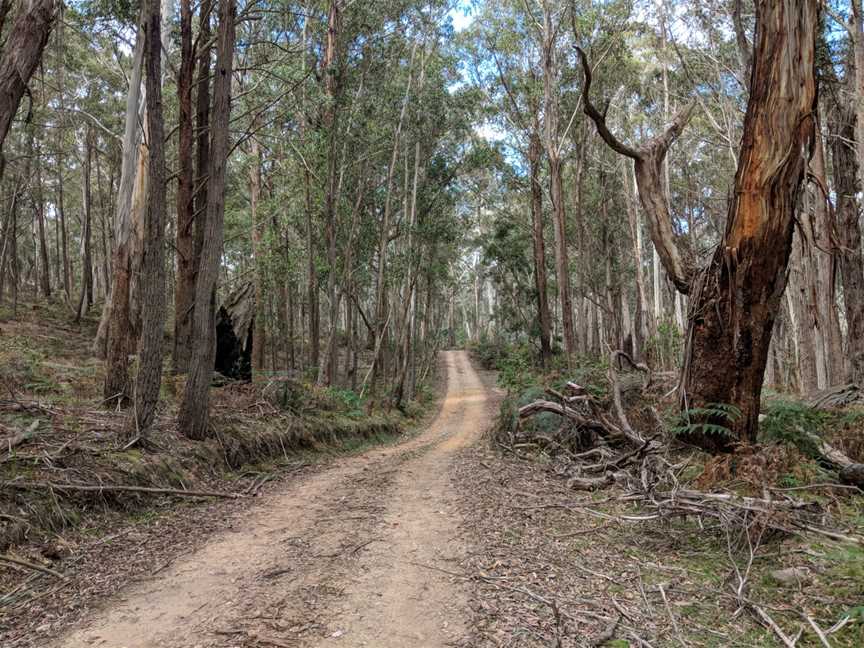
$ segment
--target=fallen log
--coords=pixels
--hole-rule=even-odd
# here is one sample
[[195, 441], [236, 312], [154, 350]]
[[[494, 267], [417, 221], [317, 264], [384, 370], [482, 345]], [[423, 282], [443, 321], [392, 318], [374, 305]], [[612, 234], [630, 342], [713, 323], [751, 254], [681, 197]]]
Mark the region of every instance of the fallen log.
[[36, 436], [40, 421], [36, 419], [27, 430], [17, 433], [10, 437], [4, 438], [0, 441], [0, 449], [3, 449], [11, 453], [12, 449], [13, 449]]
[[578, 424], [589, 427], [604, 427], [600, 423], [583, 416], [573, 409], [561, 404], [546, 400], [537, 400], [518, 409], [518, 417], [521, 419], [543, 412], [549, 412], [572, 420]]
[[808, 437], [814, 445], [824, 462], [837, 469], [841, 483], [857, 487], [864, 490], [864, 464], [855, 462], [844, 453], [815, 434], [809, 432]]
[[812, 395], [808, 400], [809, 405], [815, 409], [838, 409], [849, 405], [864, 400], [860, 387], [853, 383], [838, 385], [822, 390]]
[[612, 472], [607, 472], [603, 477], [573, 477], [567, 480], [568, 487], [574, 490], [587, 491], [592, 491], [607, 487], [615, 483], [615, 477]]

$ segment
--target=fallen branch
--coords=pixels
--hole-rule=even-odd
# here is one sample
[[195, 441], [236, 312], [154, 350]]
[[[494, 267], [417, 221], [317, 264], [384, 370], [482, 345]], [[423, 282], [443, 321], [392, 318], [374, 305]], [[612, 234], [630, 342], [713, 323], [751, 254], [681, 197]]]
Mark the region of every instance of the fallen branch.
[[56, 571], [46, 567], [7, 555], [0, 555], [0, 562], [2, 562], [10, 564], [51, 575], [52, 576], [61, 580], [67, 580], [67, 577]]
[[782, 642], [786, 648], [796, 648], [797, 638], [793, 639], [786, 635], [769, 614], [763, 609], [760, 606], [750, 603], [749, 607], [764, 624], [773, 631]]
[[244, 498], [243, 494], [204, 490], [188, 490], [165, 488], [119, 485], [58, 483], [54, 482], [39, 482], [9, 481], [3, 483], [3, 488], [9, 488], [21, 490], [35, 490], [44, 489], [64, 491], [100, 492], [133, 492], [174, 495], [190, 497], [210, 497], [230, 499]]
[[821, 644], [825, 648], [832, 648], [830, 643], [825, 634], [812, 617], [802, 612], [802, 615], [805, 620], [811, 627], [819, 639]]
[[[640, 522], [681, 517], [715, 521], [722, 527], [745, 532], [769, 529], [784, 535], [813, 533], [837, 541], [864, 545], [864, 537], [831, 527], [830, 517], [819, 501], [806, 501], [790, 497], [791, 489], [767, 489], [764, 497], [747, 497], [727, 492], [706, 492], [683, 488], [679, 482], [681, 466], [670, 464], [665, 452], [667, 446], [658, 434], [644, 433], [631, 425], [625, 406], [623, 379], [634, 377], [622, 375], [621, 370], [634, 370], [642, 375], [643, 387], [652, 380], [649, 367], [637, 363], [628, 355], [620, 351], [611, 351], [608, 374], [611, 397], [605, 404], [589, 395], [585, 389], [574, 383], [568, 383], [562, 391], [547, 390], [551, 400], [539, 399], [518, 409], [518, 418], [522, 419], [544, 412], [556, 414], [565, 420], [562, 431], [571, 429], [573, 423], [582, 433], [573, 439], [581, 445], [575, 453], [565, 449], [571, 461], [566, 467], [555, 466], [556, 474], [566, 478], [570, 489], [592, 491], [616, 484], [628, 491], [619, 499], [640, 506], [642, 510], [633, 515], [606, 516], [594, 511], [585, 510], [593, 515], [619, 521]], [[822, 454], [823, 461], [841, 469], [840, 476], [845, 485], [825, 485], [854, 492], [864, 480], [864, 465], [855, 463], [842, 452], [813, 435], [812, 439]], [[532, 441], [541, 439], [552, 445], [559, 444], [556, 440], [536, 435]], [[656, 412], [652, 411], [660, 429], [664, 427]]]

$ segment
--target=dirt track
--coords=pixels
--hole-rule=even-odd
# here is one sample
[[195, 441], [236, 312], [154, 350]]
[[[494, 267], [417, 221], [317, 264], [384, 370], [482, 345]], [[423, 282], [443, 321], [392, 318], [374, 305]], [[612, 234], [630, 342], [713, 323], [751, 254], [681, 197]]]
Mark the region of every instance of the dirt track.
[[468, 615], [465, 592], [459, 581], [447, 574], [465, 553], [458, 536], [460, 519], [448, 469], [457, 450], [475, 442], [488, 422], [490, 397], [464, 352], [446, 352], [447, 393], [439, 415], [422, 434], [403, 444], [342, 460], [328, 469], [291, 483], [261, 499], [228, 531], [214, 537], [198, 551], [179, 560], [152, 579], [128, 589], [55, 643], [58, 648], [104, 647], [113, 648], [243, 646], [307, 646], [434, 647], [448, 645], [465, 634]]

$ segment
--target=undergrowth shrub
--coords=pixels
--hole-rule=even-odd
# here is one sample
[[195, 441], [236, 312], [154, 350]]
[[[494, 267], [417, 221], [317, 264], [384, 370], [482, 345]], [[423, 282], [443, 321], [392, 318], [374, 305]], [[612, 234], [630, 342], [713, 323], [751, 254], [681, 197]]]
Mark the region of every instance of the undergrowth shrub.
[[764, 416], [760, 422], [759, 429], [760, 441], [764, 443], [776, 443], [789, 445], [795, 447], [805, 455], [814, 459], [820, 456], [817, 444], [812, 435], [821, 436], [823, 427], [832, 416], [829, 412], [812, 408], [805, 403], [788, 399], [777, 398], [767, 401], [763, 409]]
[[509, 353], [509, 346], [502, 341], [485, 338], [469, 346], [469, 351], [484, 369], [491, 370], [499, 369], [499, 361]]
[[313, 384], [291, 380], [280, 380], [268, 384], [264, 389], [264, 395], [271, 403], [280, 408], [299, 415], [305, 412], [328, 412], [341, 414], [354, 418], [363, 416], [365, 400], [352, 390], [335, 387], [319, 387]]
[[809, 459], [793, 446], [785, 444], [773, 444], [766, 446], [742, 446], [736, 452], [723, 454], [711, 457], [706, 460], [701, 473], [696, 480], [696, 484], [700, 489], [709, 490], [734, 484], [743, 485], [746, 491], [752, 494], [761, 494], [766, 485], [774, 485], [782, 488], [799, 486], [821, 481], [824, 475], [822, 470], [815, 461]]
[[609, 367], [608, 360], [605, 356], [600, 359], [585, 357], [579, 358], [574, 368], [568, 370], [565, 363], [558, 370], [559, 379], [553, 383], [553, 387], [560, 390], [564, 388], [566, 383], [572, 381], [586, 389], [593, 397], [603, 400], [609, 395], [608, 371]]
[[498, 359], [497, 366], [499, 371], [498, 378], [498, 384], [509, 392], [517, 394], [539, 384], [541, 380], [540, 370], [537, 363], [535, 350], [527, 345], [518, 345], [510, 348], [509, 352]]

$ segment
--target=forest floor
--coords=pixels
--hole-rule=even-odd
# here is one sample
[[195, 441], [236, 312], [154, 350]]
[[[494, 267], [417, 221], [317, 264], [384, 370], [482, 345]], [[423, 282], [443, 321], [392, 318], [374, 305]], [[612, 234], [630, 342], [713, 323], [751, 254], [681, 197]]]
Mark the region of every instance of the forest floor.
[[[802, 536], [765, 538], [749, 553], [716, 528], [703, 527], [698, 519], [636, 521], [638, 507], [619, 500], [616, 487], [592, 493], [574, 492], [546, 457], [501, 451], [484, 432], [494, 424], [502, 392], [495, 388], [495, 374], [476, 370], [465, 351], [442, 353], [446, 385], [433, 421], [416, 434], [358, 444], [350, 454], [297, 457], [270, 467], [274, 480], [264, 483], [253, 475], [253, 496], [202, 503], [184, 500], [103, 521], [96, 532], [59, 531], [53, 566], [65, 579], [27, 570], [11, 585], [13, 597], [0, 596], [0, 644], [5, 648], [239, 648], [336, 646], [501, 648], [506, 647], [781, 646], [777, 633], [740, 606], [732, 591], [739, 573], [747, 579], [747, 596], [801, 647], [825, 645], [811, 621], [834, 647], [864, 646], [864, 548]], [[826, 498], [858, 536], [864, 528], [862, 497], [841, 492]]]

